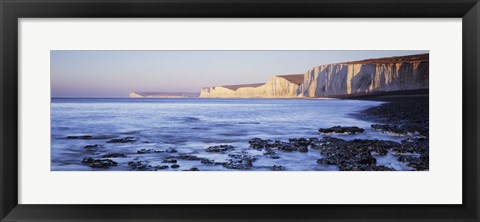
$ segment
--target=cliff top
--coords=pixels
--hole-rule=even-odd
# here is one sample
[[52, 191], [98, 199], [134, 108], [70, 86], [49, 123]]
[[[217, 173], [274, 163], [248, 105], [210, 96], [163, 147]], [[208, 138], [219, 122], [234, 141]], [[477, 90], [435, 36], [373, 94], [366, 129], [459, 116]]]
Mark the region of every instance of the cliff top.
[[251, 87], [255, 88], [265, 84], [266, 83], [256, 83], [252, 84], [248, 84], [232, 85], [225, 85], [221, 87], [227, 88], [233, 90], [237, 90], [238, 88], [247, 87]]
[[356, 61], [343, 62], [337, 63], [335, 64], [366, 64], [391, 63], [409, 62], [418, 61], [429, 61], [429, 53], [425, 53], [427, 54], [420, 54], [404, 56], [387, 57], [379, 58], [374, 58]]
[[288, 81], [297, 85], [299, 85], [303, 83], [304, 77], [306, 75], [302, 74], [292, 74], [288, 75], [279, 75], [276, 77], [280, 77], [286, 79]]

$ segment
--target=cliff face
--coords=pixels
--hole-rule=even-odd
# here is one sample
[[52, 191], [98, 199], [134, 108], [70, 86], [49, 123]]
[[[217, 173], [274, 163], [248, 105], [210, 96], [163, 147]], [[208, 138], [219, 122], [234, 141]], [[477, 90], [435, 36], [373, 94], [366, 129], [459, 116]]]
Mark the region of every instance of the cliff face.
[[373, 59], [324, 65], [315, 67], [303, 74], [297, 75], [275, 76], [262, 85], [259, 84], [216, 87], [203, 88], [200, 97], [245, 98], [259, 97], [262, 98], [281, 98], [304, 97], [323, 97], [336, 96], [384, 91], [410, 90], [417, 89], [427, 89], [429, 85], [429, 54]]
[[306, 97], [323, 97], [373, 92], [378, 91], [393, 91], [402, 90], [421, 89], [428, 88], [429, 84], [429, 64], [428, 57], [422, 57], [417, 60], [391, 61], [385, 60], [365, 62], [361, 61], [357, 62], [334, 64], [324, 65], [313, 68], [306, 73], [302, 84], [298, 93]]
[[292, 75], [276, 76], [272, 78], [263, 84], [252, 84], [244, 85], [224, 86], [203, 88], [201, 91], [200, 97], [214, 98], [218, 97], [219, 98], [285, 98], [294, 97], [298, 96], [299, 87], [303, 79], [303, 74], [296, 75]]

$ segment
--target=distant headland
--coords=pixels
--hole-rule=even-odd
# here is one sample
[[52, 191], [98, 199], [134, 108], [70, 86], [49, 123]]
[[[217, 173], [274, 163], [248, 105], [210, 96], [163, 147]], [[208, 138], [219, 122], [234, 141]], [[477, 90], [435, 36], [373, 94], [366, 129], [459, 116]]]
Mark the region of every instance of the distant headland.
[[194, 98], [199, 97], [199, 93], [181, 92], [130, 92], [129, 95], [130, 98]]

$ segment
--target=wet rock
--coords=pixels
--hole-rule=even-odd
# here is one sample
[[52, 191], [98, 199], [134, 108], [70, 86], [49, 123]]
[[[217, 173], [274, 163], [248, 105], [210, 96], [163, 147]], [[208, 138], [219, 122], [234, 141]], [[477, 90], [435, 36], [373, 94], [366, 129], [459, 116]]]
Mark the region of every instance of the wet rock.
[[249, 141], [250, 147], [253, 148], [258, 149], [267, 148], [268, 146], [272, 141], [273, 140], [265, 140], [258, 138], [254, 138], [250, 140]]
[[372, 124], [371, 127], [375, 130], [394, 135], [418, 135], [419, 133], [418, 129], [413, 125], [404, 125], [384, 124]]
[[206, 149], [206, 152], [218, 152], [222, 153], [227, 151], [235, 149], [234, 148], [234, 147], [230, 145], [220, 145], [218, 146], [211, 146]]
[[158, 165], [154, 166], [150, 165], [147, 161], [131, 161], [127, 163], [129, 165], [131, 170], [146, 171], [151, 171], [164, 170], [169, 168], [169, 166], [167, 165]]
[[152, 153], [160, 153], [164, 152], [162, 150], [148, 149], [139, 149], [141, 150], [137, 150], [138, 155], [139, 154]]
[[330, 165], [336, 165], [337, 163], [338, 162], [334, 159], [330, 158], [322, 158], [318, 160], [317, 159], [317, 164]]
[[165, 163], [177, 163], [177, 160], [173, 159], [166, 159], [161, 162]]
[[207, 159], [203, 159], [202, 161], [201, 159], [201, 163], [207, 165], [215, 165], [215, 161]]
[[286, 169], [282, 166], [280, 165], [274, 165], [273, 167], [272, 165], [272, 170], [275, 171], [282, 171]]
[[170, 167], [167, 165], [158, 165], [154, 167], [156, 170], [162, 170], [167, 169]]
[[300, 147], [306, 147], [310, 145], [311, 141], [304, 138], [292, 138], [294, 139], [289, 139], [289, 143], [295, 146]]
[[248, 169], [252, 167], [253, 165], [251, 161], [245, 160], [230, 160], [222, 165], [225, 166], [223, 167], [230, 169], [240, 169], [240, 170], [244, 169]]
[[98, 135], [99, 136], [85, 135], [70, 135], [72, 136], [67, 136], [66, 139], [73, 139], [90, 140], [96, 140], [109, 139], [114, 138], [114, 136]]
[[[355, 115], [358, 118], [381, 123], [387, 126], [384, 130], [391, 131], [406, 132], [418, 134], [428, 137], [429, 133], [429, 101], [428, 96], [414, 98], [408, 97], [392, 99], [386, 100], [390, 102], [378, 106], [369, 108]], [[384, 126], [379, 126], [380, 131]]]
[[110, 154], [106, 154], [101, 157], [103, 158], [123, 158], [128, 157], [125, 154], [121, 153], [108, 153]]
[[224, 162], [216, 162], [212, 160], [206, 159], [202, 159], [201, 162], [202, 164], [211, 166], [218, 165], [222, 165], [226, 163]]
[[81, 139], [86, 140], [93, 139], [93, 136], [89, 135], [83, 135], [79, 136], [67, 136], [66, 139]]
[[177, 156], [176, 157], [176, 158], [184, 160], [190, 160], [192, 161], [201, 160], [204, 158], [200, 158], [196, 156], [184, 154], [181, 155]]
[[280, 158], [274, 151], [269, 148], [266, 148], [264, 153], [263, 154], [263, 155], [272, 159], [278, 159]]
[[308, 148], [306, 146], [304, 147], [297, 147], [297, 151], [300, 152], [304, 153], [307, 152], [308, 152]]
[[241, 170], [250, 169], [253, 165], [253, 161], [257, 160], [255, 159], [257, 158], [244, 154], [229, 154], [228, 156], [232, 158], [233, 159], [229, 159], [228, 162], [227, 162], [222, 165], [226, 168], [231, 169], [237, 169]]
[[275, 146], [278, 150], [288, 152], [298, 151], [297, 147], [296, 147], [292, 144], [285, 142], [281, 142], [283, 141], [276, 140], [275, 142]]
[[351, 166], [343, 166], [339, 168], [342, 171], [395, 171], [395, 169], [383, 166], [367, 165], [355, 165]]
[[164, 152], [169, 153], [177, 153], [177, 150], [173, 148], [169, 148], [164, 151]]
[[149, 163], [145, 161], [131, 161], [127, 163], [129, 165], [131, 170], [142, 170], [146, 171], [149, 170], [153, 170], [151, 165], [147, 164]]
[[95, 168], [107, 168], [118, 165], [118, 163], [112, 160], [108, 159], [98, 159], [88, 158], [84, 158], [82, 161], [82, 163], [86, 164], [90, 167]]
[[[289, 139], [289, 141], [288, 142], [284, 142], [279, 140], [271, 141], [273, 140], [263, 140], [259, 138], [254, 138], [249, 141], [250, 147], [259, 150], [266, 149], [275, 148], [281, 151], [289, 152], [293, 152], [297, 151], [302, 152], [307, 152], [308, 150], [308, 146], [313, 142], [311, 141], [315, 141], [315, 138], [309, 139], [301, 138], [297, 138]], [[267, 151], [267, 155], [269, 154]]]
[[423, 153], [425, 154], [421, 154], [419, 157], [415, 156], [400, 156], [398, 159], [398, 161], [407, 163], [407, 166], [411, 167], [418, 171], [422, 171], [430, 169], [429, 168], [429, 157], [427, 153]]
[[307, 152], [308, 150], [307, 145], [308, 147], [309, 143], [308, 140], [301, 138], [299, 139], [289, 139], [290, 142], [284, 142], [277, 140], [272, 144], [271, 143], [270, 147], [276, 148], [280, 151], [291, 152], [299, 151], [300, 152]]
[[256, 158], [247, 154], [243, 153], [238, 153], [236, 154], [229, 154], [228, 156], [234, 159], [243, 159], [252, 161], [252, 162], [256, 160]]
[[171, 165], [170, 167], [175, 169], [181, 167], [179, 165], [175, 164]]
[[376, 158], [372, 157], [372, 156], [365, 153], [358, 155], [357, 160], [358, 158], [357, 162], [360, 164], [365, 165], [376, 165]]
[[384, 168], [376, 168], [376, 159], [372, 156], [372, 152], [378, 155], [385, 155], [388, 151], [401, 146], [399, 143], [393, 141], [379, 140], [366, 140], [356, 139], [349, 141], [331, 137], [326, 137], [314, 144], [314, 148], [319, 150], [323, 157], [317, 161], [318, 164], [333, 165], [337, 165], [340, 170], [381, 170]]
[[413, 137], [401, 141], [401, 146], [394, 149], [393, 151], [397, 153], [411, 153], [428, 154], [429, 148], [429, 139], [424, 137]]
[[354, 126], [350, 127], [334, 126], [335, 127], [325, 128], [321, 128], [320, 127], [319, 132], [327, 134], [329, 133], [348, 134], [352, 135], [357, 133], [361, 133], [364, 132], [364, 129]]
[[132, 143], [137, 141], [138, 140], [134, 137], [123, 137], [125, 138], [120, 138], [112, 139], [106, 142], [109, 143]]
[[88, 149], [92, 149], [97, 148], [100, 146], [96, 144], [92, 145], [87, 145], [82, 148]]

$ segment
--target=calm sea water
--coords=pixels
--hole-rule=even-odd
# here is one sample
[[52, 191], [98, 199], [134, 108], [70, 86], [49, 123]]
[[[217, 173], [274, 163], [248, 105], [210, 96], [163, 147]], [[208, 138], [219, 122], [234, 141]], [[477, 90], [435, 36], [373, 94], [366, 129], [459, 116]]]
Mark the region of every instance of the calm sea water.
[[[128, 161], [145, 161], [152, 165], [166, 165], [162, 161], [168, 153], [158, 153], [138, 154], [137, 150], [146, 149], [163, 150], [174, 147], [181, 154], [187, 154], [218, 161], [224, 161], [229, 157], [225, 154], [204, 152], [207, 147], [218, 145], [232, 145], [236, 148], [232, 153], [247, 153], [258, 158], [251, 170], [268, 170], [273, 165], [282, 165], [288, 170], [336, 170], [335, 166], [321, 166], [315, 163], [321, 156], [319, 151], [311, 150], [307, 153], [291, 152], [278, 152], [280, 159], [262, 158], [262, 152], [248, 148], [248, 140], [254, 138], [286, 140], [290, 138], [322, 138], [317, 129], [339, 125], [363, 127], [367, 132], [356, 135], [338, 135], [347, 139], [359, 138], [399, 140], [404, 138], [385, 135], [369, 129], [372, 123], [353, 118], [350, 114], [381, 104], [380, 102], [351, 100], [237, 99], [196, 99], [52, 99], [51, 110], [51, 169], [55, 171], [74, 170], [78, 171], [89, 170], [129, 170]], [[81, 162], [84, 157], [98, 158], [109, 153], [123, 153], [127, 157], [119, 158], [109, 158], [118, 162], [118, 166], [107, 168], [91, 168]], [[179, 160], [177, 169], [169, 168], [165, 170], [185, 170], [195, 166], [201, 170], [229, 170], [221, 166], [207, 166], [197, 161]], [[133, 143], [105, 143], [112, 138], [123, 138], [133, 137], [137, 140]], [[392, 158], [377, 161], [398, 169], [404, 169], [404, 165], [395, 162]], [[80, 136], [91, 135], [99, 139], [67, 139], [66, 136]], [[86, 145], [97, 145], [96, 149], [85, 149]]]

